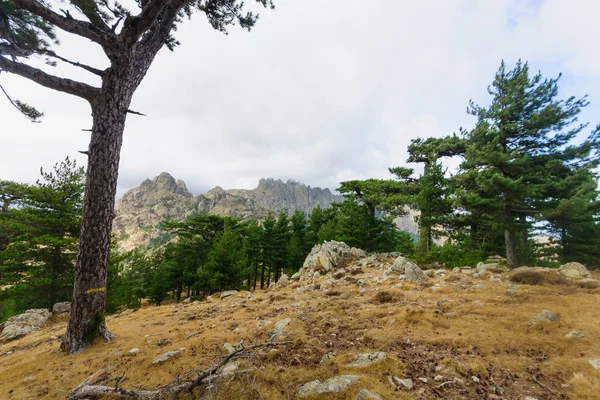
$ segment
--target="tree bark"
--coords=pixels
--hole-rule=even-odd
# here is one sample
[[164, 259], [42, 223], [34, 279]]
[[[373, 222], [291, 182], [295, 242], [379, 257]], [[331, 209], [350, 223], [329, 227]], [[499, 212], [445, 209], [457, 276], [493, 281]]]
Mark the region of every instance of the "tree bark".
[[108, 258], [110, 250], [110, 237], [114, 211], [120, 154], [126, 117], [132, 93], [128, 92], [122, 80], [123, 75], [116, 71], [103, 82], [102, 94], [97, 100], [91, 102], [93, 121], [91, 137], [88, 153], [88, 162], [79, 248], [75, 271], [75, 279], [69, 324], [61, 345], [61, 350], [71, 353], [77, 353], [97, 337], [107, 340], [114, 336], [107, 330], [104, 320]]

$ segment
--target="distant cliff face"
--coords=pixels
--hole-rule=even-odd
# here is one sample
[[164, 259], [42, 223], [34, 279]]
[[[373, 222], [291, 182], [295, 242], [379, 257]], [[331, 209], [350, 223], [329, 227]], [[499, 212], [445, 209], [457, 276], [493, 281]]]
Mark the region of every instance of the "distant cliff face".
[[157, 228], [158, 224], [165, 220], [181, 221], [191, 216], [201, 213], [247, 218], [265, 219], [269, 214], [278, 215], [282, 210], [290, 215], [297, 209], [309, 213], [318, 205], [324, 208], [330, 207], [332, 203], [343, 201], [343, 197], [333, 195], [329, 189], [313, 188], [297, 182], [268, 179], [261, 179], [257, 188], [250, 190], [239, 189], [225, 190], [218, 186], [199, 196], [194, 196], [188, 191], [184, 182], [173, 178], [170, 174], [164, 172], [152, 180], [147, 179], [139, 186], [126, 192], [116, 205], [116, 217], [113, 223], [113, 232], [117, 235], [121, 249], [129, 250], [150, 244], [158, 245], [165, 240], [164, 233]]

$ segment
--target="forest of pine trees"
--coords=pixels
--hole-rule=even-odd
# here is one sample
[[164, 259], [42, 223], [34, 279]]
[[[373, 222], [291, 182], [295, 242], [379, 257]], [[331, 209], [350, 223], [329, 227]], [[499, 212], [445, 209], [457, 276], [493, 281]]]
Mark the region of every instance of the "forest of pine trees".
[[[370, 252], [399, 251], [425, 266], [433, 261], [451, 267], [475, 264], [488, 256], [498, 254], [506, 257], [509, 266], [534, 265], [558, 266], [562, 262], [578, 261], [590, 268], [600, 268], [600, 201], [598, 182], [600, 127], [593, 129], [578, 121], [578, 116], [587, 103], [586, 97], [561, 100], [558, 95], [558, 78], [546, 79], [540, 74], [531, 74], [527, 63], [518, 62], [512, 70], [502, 63], [488, 91], [492, 102], [485, 107], [470, 102], [467, 112], [475, 118], [474, 128], [444, 137], [413, 139], [408, 147], [408, 163], [418, 164], [423, 172], [419, 174], [409, 167], [390, 167], [393, 178], [343, 181], [338, 189], [347, 199], [327, 209], [316, 208], [308, 215], [298, 211], [289, 216], [283, 212], [260, 221], [201, 214], [180, 222], [164, 221], [160, 227], [173, 240], [152, 251], [119, 252], [118, 239], [113, 238], [107, 284], [107, 312], [114, 312], [123, 306], [137, 307], [145, 299], [157, 306], [167, 299], [179, 300], [232, 289], [264, 289], [279, 279], [282, 273], [290, 275], [298, 271], [313, 245], [328, 240], [337, 240]], [[84, 171], [67, 158], [50, 172], [41, 171], [41, 178], [34, 186], [0, 180], [0, 322], [17, 313], [33, 307], [50, 308], [55, 302], [71, 300], [84, 187]], [[416, 240], [408, 233], [398, 231], [392, 219], [408, 209], [418, 210], [419, 235]], [[451, 172], [443, 164], [447, 158], [459, 158], [459, 167]]]

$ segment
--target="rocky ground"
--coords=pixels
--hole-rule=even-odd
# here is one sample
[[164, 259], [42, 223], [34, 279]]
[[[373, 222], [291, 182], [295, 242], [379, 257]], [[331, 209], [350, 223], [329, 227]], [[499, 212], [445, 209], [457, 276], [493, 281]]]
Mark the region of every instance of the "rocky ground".
[[226, 366], [229, 377], [197, 390], [186, 398], [237, 399], [512, 399], [599, 399], [600, 393], [600, 292], [597, 283], [600, 273], [590, 274], [576, 265], [563, 268], [561, 272], [533, 269], [505, 272], [500, 259], [483, 263], [476, 268], [422, 270], [396, 254], [367, 256], [359, 250], [336, 245], [313, 250], [300, 273], [267, 290], [252, 292], [224, 292], [201, 302], [192, 301], [155, 307], [148, 305], [107, 318], [107, 324], [118, 337], [109, 343], [98, 343], [75, 356], [65, 356], [57, 350], [66, 326], [65, 312], [55, 312], [45, 325], [20, 338], [0, 344], [0, 399], [63, 399], [75, 386], [100, 369], [108, 369], [108, 386], [154, 389], [172, 381], [189, 379], [189, 371], [204, 369], [238, 347], [269, 341], [291, 341], [287, 345], [259, 350]]

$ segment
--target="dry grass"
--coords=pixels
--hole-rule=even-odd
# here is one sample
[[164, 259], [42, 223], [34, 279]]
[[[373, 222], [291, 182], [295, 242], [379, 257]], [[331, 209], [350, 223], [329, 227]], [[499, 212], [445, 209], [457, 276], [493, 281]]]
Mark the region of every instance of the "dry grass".
[[[544, 283], [518, 286], [516, 297], [505, 294], [511, 282], [494, 282], [451, 274], [445, 279], [434, 278], [430, 282], [443, 284], [439, 290], [410, 284], [395, 288], [393, 280], [367, 286], [365, 293], [353, 283], [341, 280], [328, 295], [321, 291], [296, 292], [292, 286], [195, 304], [169, 304], [159, 307], [146, 305], [132, 314], [107, 317], [107, 324], [118, 337], [110, 343], [98, 343], [75, 356], [66, 356], [58, 351], [59, 342], [55, 337], [64, 333], [66, 321], [55, 321], [25, 338], [0, 345], [0, 399], [63, 399], [68, 391], [92, 373], [107, 367], [113, 376], [125, 375], [123, 386], [142, 386], [152, 388], [170, 381], [183, 372], [208, 365], [224, 343], [265, 341], [276, 321], [290, 316], [289, 337], [294, 343], [286, 348], [263, 352], [260, 358], [244, 360], [244, 368], [257, 367], [256, 373], [233, 379], [211, 391], [197, 391], [193, 399], [292, 399], [302, 383], [315, 379], [326, 379], [339, 374], [360, 374], [362, 379], [344, 392], [313, 399], [353, 399], [362, 388], [378, 393], [385, 399], [481, 399], [493, 394], [494, 387], [503, 387], [506, 399], [522, 399], [528, 395], [541, 399], [600, 399], [600, 374], [587, 362], [591, 358], [600, 358], [600, 289]], [[385, 361], [359, 370], [346, 366], [357, 353], [383, 350], [389, 355]], [[151, 366], [152, 359], [166, 351], [186, 347], [183, 357], [158, 367]], [[412, 392], [398, 391], [388, 383], [388, 376], [410, 377], [416, 384]], [[553, 310], [561, 316], [560, 322], [531, 324], [531, 317], [544, 309]], [[432, 380], [438, 374], [447, 379], [460, 378], [464, 382], [436, 388], [440, 383]], [[565, 334], [574, 329], [584, 332], [586, 339], [566, 339]], [[321, 357], [332, 350], [338, 355], [320, 367]], [[381, 270], [366, 268], [356, 278], [379, 274]], [[138, 347], [141, 353], [132, 357], [126, 354], [131, 347]], [[419, 376], [427, 378], [429, 383], [418, 382]], [[481, 382], [476, 384], [471, 377], [476, 376]], [[201, 332], [187, 339], [190, 333]]]

